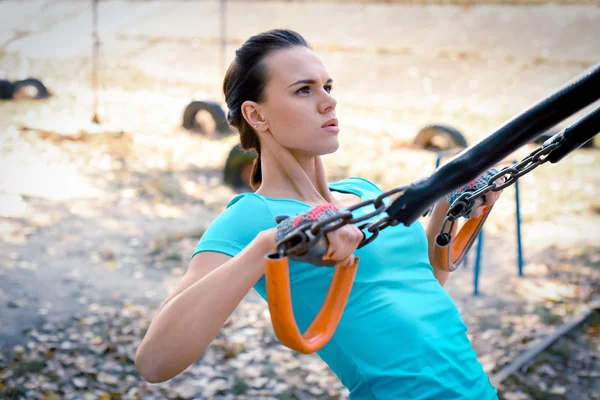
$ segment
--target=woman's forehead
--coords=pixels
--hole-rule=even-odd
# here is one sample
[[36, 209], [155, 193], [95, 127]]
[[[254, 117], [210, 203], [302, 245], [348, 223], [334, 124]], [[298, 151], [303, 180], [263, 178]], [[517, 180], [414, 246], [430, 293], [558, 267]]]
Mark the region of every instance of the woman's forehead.
[[272, 54], [265, 60], [269, 70], [270, 82], [278, 86], [283, 85], [286, 87], [299, 80], [313, 80], [326, 82], [330, 78], [323, 64], [317, 55], [309, 49], [305, 47], [295, 47], [288, 49], [281, 50]]

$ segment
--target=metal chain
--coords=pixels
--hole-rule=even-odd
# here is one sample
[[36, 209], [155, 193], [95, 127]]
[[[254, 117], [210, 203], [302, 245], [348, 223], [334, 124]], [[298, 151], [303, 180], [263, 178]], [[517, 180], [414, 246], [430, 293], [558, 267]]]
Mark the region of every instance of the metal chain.
[[[401, 186], [380, 194], [377, 198], [358, 203], [343, 210], [339, 214], [315, 223], [302, 225], [291, 232], [277, 244], [280, 254], [291, 254], [302, 256], [328, 233], [345, 225], [363, 223], [357, 226], [361, 231], [366, 228], [371, 235], [364, 238], [358, 247], [359, 249], [375, 240], [380, 232], [387, 227], [398, 225], [400, 222], [387, 215], [374, 222], [363, 222], [386, 211], [385, 199], [405, 191], [410, 186]], [[560, 146], [560, 142], [553, 142], [539, 147], [521, 161], [503, 169], [489, 179], [486, 186], [476, 191], [464, 193], [453, 202], [442, 225], [440, 235], [449, 241], [455, 220], [469, 213], [474, 205], [477, 199], [492, 191], [497, 192], [515, 183], [517, 179], [533, 170], [548, 161], [549, 154]], [[353, 217], [352, 212], [373, 205], [374, 210], [356, 218]], [[495, 182], [502, 177], [506, 179], [500, 186]]]
[[[387, 215], [372, 223], [362, 221], [367, 220], [384, 212], [387, 208], [384, 202], [384, 199], [406, 190], [409, 186], [401, 186], [380, 194], [377, 198], [364, 201], [342, 210], [336, 215], [315, 223], [301, 225], [277, 243], [278, 251], [280, 255], [290, 254], [301, 256], [314, 246], [328, 233], [345, 225], [363, 223], [357, 226], [361, 231], [365, 228], [372, 234], [369, 238], [366, 235], [357, 248], [360, 248], [373, 241], [382, 229], [399, 223]], [[368, 207], [373, 206], [374, 210], [356, 218], [353, 217], [352, 212], [359, 209]]]
[[[534, 169], [548, 161], [548, 157], [552, 151], [559, 147], [560, 143], [556, 142], [539, 147], [521, 161], [516, 163], [511, 166], [504, 167], [501, 171], [489, 178], [487, 185], [476, 191], [469, 192], [465, 192], [454, 201], [447, 214], [456, 219], [469, 213], [472, 209], [477, 199], [484, 196], [491, 191], [496, 192], [514, 184], [520, 177], [534, 170]], [[504, 183], [498, 185], [496, 181], [504, 177]]]

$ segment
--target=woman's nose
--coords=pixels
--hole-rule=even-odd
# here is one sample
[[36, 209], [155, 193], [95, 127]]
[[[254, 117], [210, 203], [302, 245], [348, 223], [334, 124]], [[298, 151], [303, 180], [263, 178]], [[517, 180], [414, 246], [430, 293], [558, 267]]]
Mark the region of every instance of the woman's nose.
[[330, 112], [334, 110], [337, 104], [337, 102], [334, 97], [333, 97], [328, 93], [326, 93], [325, 96], [324, 100], [320, 103], [319, 107], [319, 111], [324, 114]]

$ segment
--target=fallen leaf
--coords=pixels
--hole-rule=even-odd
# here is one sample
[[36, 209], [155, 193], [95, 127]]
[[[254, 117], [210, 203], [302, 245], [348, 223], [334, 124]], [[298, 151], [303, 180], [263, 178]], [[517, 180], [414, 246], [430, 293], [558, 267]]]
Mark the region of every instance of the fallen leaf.
[[553, 386], [552, 386], [549, 392], [552, 394], [563, 395], [567, 392], [567, 388], [563, 386], [557, 385]]

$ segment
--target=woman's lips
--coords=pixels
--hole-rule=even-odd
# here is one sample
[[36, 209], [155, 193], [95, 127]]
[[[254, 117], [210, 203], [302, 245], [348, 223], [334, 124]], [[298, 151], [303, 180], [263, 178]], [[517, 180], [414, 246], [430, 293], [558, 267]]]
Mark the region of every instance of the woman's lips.
[[337, 119], [335, 118], [331, 118], [331, 119], [325, 122], [322, 126], [322, 128], [330, 132], [334, 132], [335, 133], [339, 132], [338, 123]]

